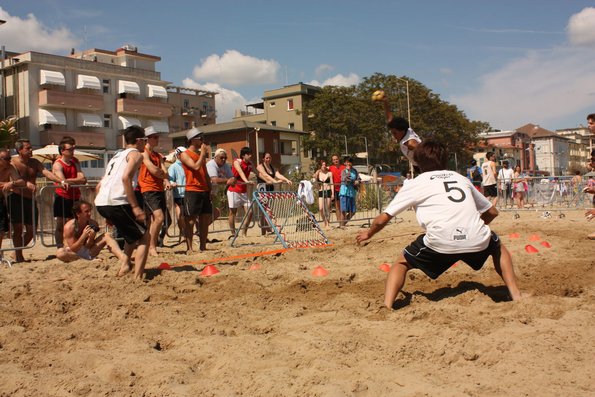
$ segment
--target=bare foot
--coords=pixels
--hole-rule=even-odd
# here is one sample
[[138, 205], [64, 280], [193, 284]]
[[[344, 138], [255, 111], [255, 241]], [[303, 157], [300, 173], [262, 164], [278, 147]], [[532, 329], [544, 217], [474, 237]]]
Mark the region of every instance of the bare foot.
[[99, 258], [93, 258], [92, 261], [101, 262], [103, 262], [103, 259]]
[[199, 249], [201, 252], [209, 250], [206, 248], [206, 246], [202, 247], [199, 248]]
[[513, 301], [517, 301], [522, 299], [525, 298], [532, 297], [533, 295], [533, 293], [526, 293], [522, 292], [521, 291], [520, 296], [516, 297], [512, 297]]
[[158, 253], [157, 253], [156, 249], [150, 249], [149, 251], [149, 255], [153, 256], [154, 257], [159, 257]]
[[132, 271], [132, 265], [129, 259], [125, 255], [120, 261], [121, 265], [119, 270], [117, 274], [118, 277], [122, 277]]

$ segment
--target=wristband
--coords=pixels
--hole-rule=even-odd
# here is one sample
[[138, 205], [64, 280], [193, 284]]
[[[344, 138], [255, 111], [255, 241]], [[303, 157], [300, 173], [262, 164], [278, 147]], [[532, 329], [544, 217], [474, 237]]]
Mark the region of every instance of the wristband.
[[65, 182], [65, 180], [63, 180], [59, 183], [64, 184]]

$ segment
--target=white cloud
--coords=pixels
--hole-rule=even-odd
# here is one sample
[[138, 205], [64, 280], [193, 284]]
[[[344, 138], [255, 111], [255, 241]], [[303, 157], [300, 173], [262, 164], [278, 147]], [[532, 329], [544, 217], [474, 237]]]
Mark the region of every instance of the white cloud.
[[442, 78], [441, 81], [445, 86], [450, 87], [450, 84], [446, 79]]
[[[592, 66], [595, 62], [595, 54], [592, 50], [576, 48], [557, 48], [549, 51], [530, 51], [522, 58], [515, 60], [499, 70], [488, 73], [480, 78], [479, 87], [476, 91], [465, 95], [453, 96], [449, 99], [464, 110], [471, 119], [487, 121], [497, 128], [511, 129], [530, 123], [545, 125], [549, 122], [554, 123], [558, 119], [572, 115], [582, 109], [595, 107], [595, 71]], [[558, 129], [566, 126], [553, 126]]]
[[[215, 104], [217, 112], [217, 123], [230, 122], [235, 115], [235, 110], [244, 110], [247, 103], [254, 103], [252, 102], [248, 102], [241, 94], [236, 91], [227, 89], [216, 83], [212, 83], [200, 84], [189, 78], [185, 78], [182, 83], [184, 87], [205, 90], [220, 93], [215, 96]], [[256, 100], [261, 102], [261, 99]]]
[[454, 72], [450, 69], [446, 68], [441, 68], [440, 71], [442, 73], [447, 74], [451, 74]]
[[213, 54], [202, 60], [200, 65], [195, 66], [193, 72], [193, 78], [198, 81], [215, 82], [229, 86], [240, 86], [264, 84], [273, 84], [279, 82], [279, 73], [281, 66], [277, 61], [260, 59], [250, 56], [244, 55], [235, 50], [228, 50], [221, 56]]
[[315, 74], [317, 77], [328, 71], [332, 71], [335, 67], [327, 64], [320, 64], [315, 70]]
[[579, 46], [587, 46], [591, 47], [595, 46], [595, 8], [591, 7], [587, 7], [580, 12], [571, 16], [567, 28], [567, 34], [572, 45]]
[[329, 85], [338, 86], [344, 86], [346, 87], [359, 84], [360, 80], [359, 75], [352, 73], [347, 76], [343, 76], [341, 73], [335, 76], [327, 79], [321, 83], [317, 80], [313, 80], [307, 84], [323, 87]]
[[78, 41], [71, 31], [64, 27], [53, 29], [47, 27], [32, 14], [28, 14], [26, 19], [22, 19], [9, 14], [0, 7], [0, 19], [7, 21], [0, 28], [2, 43], [8, 51], [20, 52], [33, 51], [38, 51], [46, 53], [56, 53], [65, 52], [76, 46]]

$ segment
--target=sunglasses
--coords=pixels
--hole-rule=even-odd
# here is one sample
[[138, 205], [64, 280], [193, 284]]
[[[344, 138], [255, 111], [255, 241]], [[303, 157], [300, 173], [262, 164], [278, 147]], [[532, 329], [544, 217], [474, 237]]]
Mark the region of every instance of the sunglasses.
[[147, 141], [148, 139], [148, 137], [141, 137], [136, 139], [138, 140], [136, 141]]
[[5, 161], [9, 162], [11, 161], [11, 157], [0, 157], [0, 159], [1, 159]]
[[75, 151], [75, 148], [73, 147], [69, 148], [62, 149], [64, 150], [71, 151], [71, 152]]

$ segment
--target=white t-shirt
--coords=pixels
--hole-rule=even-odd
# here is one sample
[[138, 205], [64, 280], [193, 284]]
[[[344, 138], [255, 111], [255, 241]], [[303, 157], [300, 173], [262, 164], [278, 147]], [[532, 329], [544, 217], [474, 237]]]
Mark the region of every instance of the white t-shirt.
[[413, 158], [413, 151], [412, 151], [404, 144], [410, 140], [414, 140], [418, 142], [419, 143], [421, 143], [421, 140], [419, 136], [410, 128], [409, 128], [406, 133], [404, 137], [399, 142], [401, 150], [404, 156], [408, 158], [408, 159], [413, 165], [417, 165]]
[[[216, 177], [228, 179], [234, 177], [233, 173], [228, 163], [224, 163], [222, 167], [218, 166], [214, 159], [212, 159], [206, 164], [208, 176], [211, 178]], [[213, 190], [213, 194], [216, 194], [218, 192], [220, 185], [216, 184], [212, 185]]]
[[[95, 206], [113, 206], [130, 204], [126, 195], [122, 179], [128, 163], [127, 158], [128, 154], [133, 151], [139, 151], [135, 148], [129, 148], [115, 154], [109, 162], [106, 168], [106, 172], [101, 181], [100, 191], [95, 200]], [[133, 188], [136, 186], [138, 175], [138, 171], [133, 178]]]
[[510, 168], [507, 169], [503, 168], [498, 172], [498, 179], [500, 183], [501, 181], [501, 189], [504, 189], [506, 183], [507, 184], [511, 184], [514, 177], [514, 171]]
[[425, 245], [438, 252], [448, 254], [466, 252], [478, 252], [488, 247], [491, 231], [479, 215], [490, 209], [492, 205], [472, 184], [469, 179], [453, 171], [442, 170], [422, 173], [402, 188], [384, 212], [394, 217], [411, 206], [415, 209], [418, 223], [427, 231], [424, 240]]

